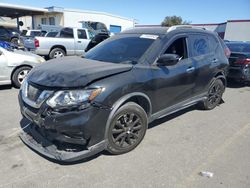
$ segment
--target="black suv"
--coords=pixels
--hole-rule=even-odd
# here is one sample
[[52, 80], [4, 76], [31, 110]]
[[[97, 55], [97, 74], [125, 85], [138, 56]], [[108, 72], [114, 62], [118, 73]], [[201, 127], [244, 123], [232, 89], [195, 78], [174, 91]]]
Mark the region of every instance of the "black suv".
[[67, 57], [49, 61], [32, 69], [22, 86], [19, 96], [21, 112], [30, 123], [23, 127], [23, 131], [20, 136], [24, 143], [44, 156], [61, 161], [74, 161], [88, 157], [101, 151], [106, 150], [113, 154], [122, 154], [134, 149], [142, 140], [146, 132], [149, 123], [157, 119], [196, 104], [206, 110], [211, 110], [220, 103], [226, 84], [226, 73], [228, 65], [228, 60], [225, 54], [222, 41], [215, 33], [199, 29], [195, 29], [178, 26], [169, 28], [137, 28], [120, 33], [106, 40], [87, 52], [84, 58], [76, 57]]
[[10, 42], [17, 45], [18, 43], [18, 42], [20, 35], [17, 29], [15, 28], [0, 26], [0, 40], [3, 41]]

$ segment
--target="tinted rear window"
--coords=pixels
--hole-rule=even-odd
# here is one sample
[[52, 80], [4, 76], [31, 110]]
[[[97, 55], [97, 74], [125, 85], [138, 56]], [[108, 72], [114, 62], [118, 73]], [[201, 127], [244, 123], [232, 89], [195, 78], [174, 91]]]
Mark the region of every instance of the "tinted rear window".
[[231, 51], [234, 52], [246, 52], [250, 53], [250, 43], [226, 43], [226, 44]]

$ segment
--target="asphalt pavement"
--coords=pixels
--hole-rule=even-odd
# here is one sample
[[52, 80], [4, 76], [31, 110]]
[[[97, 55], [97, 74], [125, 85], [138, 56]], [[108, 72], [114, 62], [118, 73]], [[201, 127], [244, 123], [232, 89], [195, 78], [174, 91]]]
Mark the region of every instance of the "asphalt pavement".
[[[174, 187], [211, 188], [223, 187], [228, 188], [250, 188], [250, 87], [244, 86], [239, 86], [235, 84], [227, 88], [223, 98], [225, 102], [213, 110], [209, 111], [202, 111], [192, 107], [151, 123], [143, 141], [136, 149], [129, 153], [117, 156], [110, 155], [104, 152], [89, 159], [78, 163], [68, 165], [58, 164], [48, 160], [34, 152], [23, 144], [18, 137], [21, 117], [17, 100], [18, 89], [4, 87], [0, 87], [0, 183], [0, 187], [16, 187], [20, 188], [39, 187], [80, 187], [84, 188], [89, 187], [141, 187], [145, 188], [150, 187], [166, 187], [170, 188]], [[199, 174], [202, 170], [214, 173], [212, 178], [204, 177]]]

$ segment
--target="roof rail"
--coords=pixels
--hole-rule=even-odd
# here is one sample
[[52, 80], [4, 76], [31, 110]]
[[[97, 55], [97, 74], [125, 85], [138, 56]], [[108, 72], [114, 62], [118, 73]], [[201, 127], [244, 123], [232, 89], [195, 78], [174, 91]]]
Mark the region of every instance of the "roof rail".
[[174, 25], [176, 26], [172, 26], [168, 28], [167, 32], [168, 32], [178, 29], [183, 29], [188, 28], [186, 29], [191, 28], [196, 29], [200, 29], [207, 30], [205, 28], [201, 27], [195, 27], [191, 25]]

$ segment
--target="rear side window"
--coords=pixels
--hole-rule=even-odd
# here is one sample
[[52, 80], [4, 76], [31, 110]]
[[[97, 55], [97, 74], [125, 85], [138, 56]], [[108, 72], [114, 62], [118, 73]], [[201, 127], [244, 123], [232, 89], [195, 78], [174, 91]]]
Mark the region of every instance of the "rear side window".
[[73, 33], [73, 29], [71, 28], [65, 28], [61, 30], [60, 35], [61, 38], [74, 38]]
[[87, 39], [86, 31], [85, 30], [81, 30], [79, 28], [77, 32], [78, 34], [78, 38], [81, 39]]
[[208, 54], [210, 52], [209, 45], [208, 37], [204, 35], [200, 35], [196, 34], [198, 35], [191, 35], [190, 38], [190, 42], [191, 52], [192, 56], [198, 56]]

